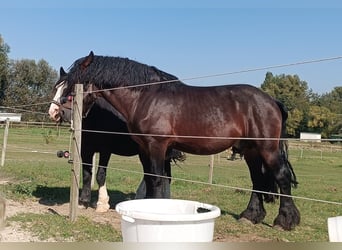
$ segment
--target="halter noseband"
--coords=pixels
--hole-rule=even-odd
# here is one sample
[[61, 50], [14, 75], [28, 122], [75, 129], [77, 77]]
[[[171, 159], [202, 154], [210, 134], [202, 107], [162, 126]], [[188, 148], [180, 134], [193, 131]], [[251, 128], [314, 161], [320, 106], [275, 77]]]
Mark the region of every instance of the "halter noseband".
[[64, 106], [63, 104], [67, 103], [69, 101], [71, 102], [73, 98], [72, 94], [71, 96], [70, 94], [68, 97], [62, 97], [58, 98], [61, 100], [59, 102], [55, 100], [53, 100], [50, 102], [60, 107], [62, 107], [66, 109], [71, 109], [71, 105], [68, 107]]

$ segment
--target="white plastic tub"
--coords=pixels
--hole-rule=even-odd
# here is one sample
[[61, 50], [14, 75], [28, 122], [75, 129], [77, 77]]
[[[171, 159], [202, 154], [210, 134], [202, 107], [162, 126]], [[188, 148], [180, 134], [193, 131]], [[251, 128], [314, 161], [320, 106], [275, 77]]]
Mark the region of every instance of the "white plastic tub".
[[126, 242], [211, 242], [213, 239], [215, 218], [220, 217], [220, 209], [212, 205], [188, 200], [166, 199], [139, 199], [122, 202], [116, 205], [116, 210], [121, 216], [121, 226], [123, 241]]
[[332, 217], [328, 218], [328, 227], [329, 241], [332, 242], [342, 242], [342, 216], [338, 216], [336, 217]]

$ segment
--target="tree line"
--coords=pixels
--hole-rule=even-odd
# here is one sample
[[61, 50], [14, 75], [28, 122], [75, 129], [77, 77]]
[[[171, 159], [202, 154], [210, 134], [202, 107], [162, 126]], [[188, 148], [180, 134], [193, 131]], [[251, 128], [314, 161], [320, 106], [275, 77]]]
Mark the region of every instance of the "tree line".
[[8, 54], [10, 51], [10, 47], [8, 46], [0, 35], [0, 108], [1, 106], [0, 112], [18, 113], [22, 113], [22, 120], [27, 121], [50, 121], [47, 114], [49, 103], [53, 97], [52, 91], [54, 84], [57, 80], [58, 75], [57, 71], [50, 66], [46, 61], [42, 59], [37, 62], [31, 59], [11, 60], [9, 59]]
[[335, 135], [340, 135], [342, 132], [342, 86], [336, 87], [330, 92], [320, 95], [313, 93], [312, 89], [309, 88], [307, 82], [303, 81], [296, 75], [278, 75], [274, 76], [271, 72], [267, 72], [264, 81], [261, 85], [261, 89], [280, 101], [287, 107], [289, 116], [287, 123], [287, 130], [288, 136], [299, 138], [301, 132], [305, 132], [320, 133], [323, 138], [330, 138]]
[[[342, 87], [335, 87], [331, 92], [320, 95], [313, 92], [308, 86], [307, 82], [303, 81], [296, 75], [274, 75], [267, 71], [264, 82], [259, 87], [264, 91], [280, 101], [287, 107], [289, 114], [287, 122], [287, 130], [288, 136], [298, 138], [301, 132], [306, 132], [321, 133], [323, 138], [329, 138], [334, 135], [342, 134]], [[47, 114], [49, 103], [52, 99], [53, 95], [53, 87], [58, 77], [57, 71], [50, 66], [46, 61], [42, 59], [38, 61], [27, 59], [15, 60], [9, 59], [8, 55], [10, 48], [0, 35], [0, 112], [13, 112], [22, 114], [22, 120], [29, 121], [49, 121]]]

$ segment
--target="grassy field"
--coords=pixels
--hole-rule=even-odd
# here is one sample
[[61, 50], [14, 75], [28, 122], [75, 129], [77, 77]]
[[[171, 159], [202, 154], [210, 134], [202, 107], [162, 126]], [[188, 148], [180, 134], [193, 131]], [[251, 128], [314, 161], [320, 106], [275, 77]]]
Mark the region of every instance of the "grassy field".
[[[227, 160], [225, 152], [215, 156], [214, 168], [213, 185], [206, 184], [208, 179], [210, 156], [197, 156], [188, 154], [185, 162], [173, 167], [172, 198], [195, 200], [220, 206], [222, 214], [215, 222], [215, 241], [227, 241], [231, 239], [239, 241], [266, 241], [315, 242], [328, 241], [327, 218], [342, 215], [342, 205], [331, 204], [323, 201], [342, 202], [342, 148], [337, 146], [314, 144], [290, 143], [290, 160], [295, 170], [299, 183], [298, 188], [293, 190], [295, 202], [301, 213], [301, 223], [295, 230], [288, 232], [275, 229], [271, 227], [279, 207], [279, 200], [274, 204], [269, 204], [265, 206], [267, 214], [263, 224], [253, 225], [242, 223], [237, 220], [238, 215], [246, 208], [250, 195], [249, 191], [240, 191], [236, 187], [251, 189], [251, 183], [248, 170], [244, 161], [237, 160], [233, 161]], [[9, 180], [1, 184], [0, 191], [5, 198], [20, 201], [30, 200], [34, 201], [43, 200], [61, 204], [69, 202], [70, 172], [70, 166], [65, 159], [56, 158], [56, 150], [68, 150], [70, 142], [70, 132], [66, 129], [62, 129], [37, 127], [33, 128], [22, 127], [20, 128], [10, 128], [6, 156], [5, 166], [0, 169], [1, 180]], [[43, 239], [52, 238], [62, 241], [74, 235], [74, 241], [121, 241], [120, 233], [108, 224], [103, 225], [82, 217], [73, 224], [67, 218], [49, 214], [41, 214], [23, 213], [7, 219], [9, 224], [13, 221], [17, 221]], [[131, 199], [142, 177], [140, 164], [137, 157], [126, 157], [112, 156], [109, 167], [107, 181], [112, 207], [117, 203], [127, 199]], [[0, 131], [0, 140], [3, 140], [3, 127]], [[101, 226], [101, 230], [95, 229]]]

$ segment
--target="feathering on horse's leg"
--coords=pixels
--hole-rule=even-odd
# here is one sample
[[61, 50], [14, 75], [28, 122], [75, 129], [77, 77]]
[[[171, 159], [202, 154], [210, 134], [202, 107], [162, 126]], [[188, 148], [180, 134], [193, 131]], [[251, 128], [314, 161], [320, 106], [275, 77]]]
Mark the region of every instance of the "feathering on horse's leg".
[[[285, 230], [291, 230], [295, 228], [300, 222], [300, 215], [299, 211], [295, 205], [292, 197], [280, 196], [280, 202], [279, 213], [277, 217], [275, 218], [274, 223], [275, 227], [279, 226]], [[291, 195], [291, 175], [289, 169], [283, 165], [277, 172], [275, 176], [276, 180], [277, 180], [281, 195], [282, 194], [287, 195]]]
[[291, 165], [286, 157], [284, 157], [284, 154], [278, 154], [278, 159], [277, 164], [273, 167], [274, 176], [280, 190], [280, 194], [283, 194], [287, 196], [280, 196], [280, 204], [278, 216], [274, 219], [274, 226], [279, 227], [285, 230], [291, 230], [295, 228], [300, 222], [300, 215], [299, 211], [295, 205], [292, 197], [287, 197], [291, 195], [291, 187], [292, 183], [296, 184], [295, 176]]

